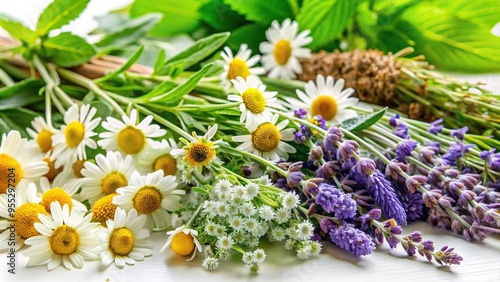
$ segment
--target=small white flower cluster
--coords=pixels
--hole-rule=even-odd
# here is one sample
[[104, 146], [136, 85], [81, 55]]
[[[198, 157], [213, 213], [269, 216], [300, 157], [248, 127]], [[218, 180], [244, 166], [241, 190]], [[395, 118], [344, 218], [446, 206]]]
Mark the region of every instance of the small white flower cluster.
[[206, 258], [202, 265], [207, 269], [214, 269], [218, 267], [219, 261], [229, 259], [233, 250], [243, 254], [242, 260], [250, 269], [252, 273], [258, 272], [259, 264], [265, 260], [266, 256], [264, 250], [258, 248], [261, 238], [265, 236], [271, 241], [285, 241], [297, 250], [297, 256], [304, 258], [320, 251], [322, 246], [310, 240], [314, 229], [310, 222], [298, 220], [293, 210], [298, 207], [300, 200], [297, 194], [277, 191], [268, 189], [270, 184], [268, 177], [241, 185], [234, 180], [224, 179], [219, 179], [208, 192], [208, 199], [203, 202], [201, 211], [203, 218], [201, 225], [205, 228], [201, 240], [210, 245], [205, 251]]

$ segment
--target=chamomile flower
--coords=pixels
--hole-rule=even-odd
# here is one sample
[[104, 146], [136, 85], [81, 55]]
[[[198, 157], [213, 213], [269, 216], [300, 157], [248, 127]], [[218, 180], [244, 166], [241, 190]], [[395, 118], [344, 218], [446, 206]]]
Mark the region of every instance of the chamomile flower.
[[118, 206], [112, 203], [113, 199], [119, 193], [113, 193], [108, 195], [107, 195], [96, 201], [93, 205], [91, 210], [93, 215], [92, 221], [95, 222], [104, 223], [109, 219], [113, 220], [116, 212], [116, 210]]
[[246, 81], [239, 77], [231, 81], [240, 95], [229, 95], [228, 100], [237, 102], [241, 102], [239, 108], [241, 112], [240, 121], [242, 124], [245, 120], [245, 125], [248, 130], [251, 131], [255, 130], [261, 123], [269, 121], [272, 117], [271, 108], [278, 108], [282, 107], [277, 102], [277, 97], [276, 99], [277, 92], [272, 92], [266, 91], [266, 86], [260, 82], [261, 81], [250, 76]]
[[339, 79], [335, 83], [333, 77], [329, 76], [325, 77], [321, 75], [317, 75], [316, 82], [310, 81], [305, 85], [305, 93], [300, 90], [295, 90], [300, 100], [300, 101], [293, 99], [291, 100], [294, 107], [299, 107], [305, 109], [313, 116], [321, 115], [324, 120], [337, 124], [347, 119], [357, 116], [356, 111], [348, 108], [357, 105], [359, 100], [357, 98], [351, 97], [354, 92], [352, 88], [343, 89], [344, 85], [344, 79]]
[[251, 51], [246, 44], [242, 44], [237, 54], [234, 57], [230, 47], [225, 47], [223, 52], [220, 53], [223, 60], [219, 60], [218, 63], [223, 66], [224, 70], [220, 76], [221, 81], [227, 91], [231, 85], [230, 81], [239, 77], [245, 80], [250, 77], [257, 78], [258, 80], [258, 75], [261, 75], [265, 73], [264, 68], [254, 66], [260, 61], [260, 55], [255, 55], [251, 57]]
[[265, 69], [269, 72], [268, 76], [272, 78], [294, 79], [296, 75], [302, 73], [302, 68], [297, 58], [306, 58], [310, 57], [310, 50], [302, 47], [312, 42], [312, 37], [309, 36], [310, 31], [306, 30], [298, 34], [298, 23], [289, 19], [285, 19], [281, 26], [277, 21], [273, 21], [271, 26], [266, 32], [266, 37], [269, 42], [264, 42], [260, 44], [260, 50], [263, 55], [261, 61]]
[[173, 231], [166, 232], [169, 236], [165, 245], [161, 248], [160, 252], [163, 252], [166, 248], [170, 247], [177, 255], [183, 256], [187, 256], [190, 254], [192, 254], [190, 258], [186, 261], [191, 261], [195, 256], [197, 251], [202, 253], [202, 247], [200, 243], [197, 238], [198, 232], [183, 225], [183, 226], [177, 228]]
[[38, 116], [31, 122], [33, 129], [29, 128], [26, 129], [28, 134], [33, 138], [37, 145], [40, 151], [48, 156], [52, 148], [52, 137], [56, 131], [52, 126], [48, 124], [44, 118], [40, 116]]
[[183, 157], [182, 162], [188, 165], [190, 172], [194, 169], [199, 173], [201, 173], [204, 166], [208, 168], [210, 164], [214, 159], [216, 157], [216, 153], [215, 149], [218, 148], [217, 141], [213, 142], [211, 140], [214, 136], [217, 130], [218, 126], [216, 123], [207, 132], [203, 137], [199, 137], [194, 131], [193, 134], [194, 139], [190, 143], [185, 139], [181, 138], [181, 141], [186, 145], [181, 149], [173, 149], [169, 152], [174, 158], [178, 158]]
[[[7, 134], [3, 133], [0, 148], [0, 194], [4, 194], [9, 187], [14, 188], [23, 180], [34, 181], [38, 181], [40, 177], [46, 174], [49, 169], [46, 162], [33, 157], [37, 151], [32, 147], [28, 146], [28, 140], [21, 137], [20, 132], [12, 130]], [[8, 180], [14, 178], [13, 182]]]
[[138, 215], [136, 209], [131, 209], [127, 214], [124, 210], [117, 208], [115, 213], [114, 220], [107, 219], [107, 228], [99, 230], [97, 234], [100, 244], [95, 250], [100, 253], [101, 265], [108, 266], [114, 262], [118, 267], [122, 267], [126, 264], [133, 265], [137, 261], [142, 261], [144, 257], [152, 255], [152, 242], [147, 240], [150, 236], [149, 230], [143, 228], [146, 221], [146, 215]]
[[118, 151], [125, 155], [132, 155], [135, 160], [137, 160], [139, 156], [147, 147], [147, 143], [151, 142], [153, 137], [161, 137], [165, 135], [166, 131], [160, 128], [158, 125], [150, 124], [153, 119], [153, 116], [147, 116], [139, 123], [137, 110], [133, 109], [130, 113], [130, 116], [124, 115], [122, 117], [122, 121], [112, 117], [107, 117], [106, 121], [103, 121], [102, 126], [108, 131], [99, 134], [99, 137], [103, 139], [98, 141], [98, 145], [108, 151]]
[[39, 182], [42, 192], [40, 204], [45, 208], [48, 213], [51, 213], [51, 202], [58, 202], [63, 207], [66, 203], [71, 211], [72, 207], [85, 212], [87, 211], [86, 206], [73, 198], [73, 197], [81, 186], [82, 182], [82, 179], [71, 178], [69, 174], [65, 173], [58, 176], [51, 184], [47, 178], [42, 177]]
[[274, 115], [270, 122], [266, 122], [259, 125], [251, 134], [238, 136], [235, 136], [231, 139], [236, 142], [244, 142], [236, 148], [243, 151], [252, 153], [267, 160], [274, 161], [282, 159], [288, 159], [288, 153], [295, 153], [296, 149], [292, 146], [282, 141], [292, 141], [294, 138], [294, 131], [296, 130], [291, 128], [285, 129], [289, 122], [289, 120], [284, 120], [277, 124], [278, 119], [278, 115]]
[[170, 153], [172, 149], [178, 149], [178, 145], [171, 137], [168, 141], [164, 139], [160, 142], [153, 141], [150, 146], [139, 158], [137, 165], [137, 170], [144, 175], [156, 171], [160, 169], [164, 171], [164, 175], [171, 175], [176, 176], [179, 180], [181, 176], [182, 166], [181, 159], [175, 159]]
[[72, 166], [76, 160], [81, 160], [86, 159], [86, 147], [93, 149], [97, 149], [97, 143], [91, 138], [98, 134], [93, 131], [99, 124], [102, 118], [93, 118], [97, 111], [97, 110], [89, 105], [82, 105], [79, 109], [78, 105], [74, 104], [68, 109], [64, 115], [64, 124], [52, 137], [52, 141], [53, 151], [51, 155], [51, 160], [55, 160], [55, 167], [58, 168], [62, 165]]
[[4, 230], [0, 235], [0, 251], [12, 248], [9, 244], [9, 239], [11, 235], [11, 229], [5, 230], [6, 229], [13, 225], [15, 233], [15, 249], [18, 250], [23, 245], [25, 240], [29, 238], [41, 234], [35, 229], [34, 222], [40, 222], [37, 214], [47, 214], [45, 208], [39, 204], [40, 200], [37, 196], [37, 188], [34, 183], [27, 184], [26, 181], [22, 181], [17, 187], [15, 191], [15, 200], [16, 200], [13, 213], [9, 212], [9, 197], [5, 194], [0, 194], [0, 217], [8, 220], [2, 222], [0, 230]]
[[227, 250], [231, 249], [234, 244], [234, 241], [230, 235], [225, 235], [218, 238], [217, 243], [217, 247], [220, 249]]
[[31, 237], [24, 242], [31, 247], [23, 253], [30, 258], [27, 264], [28, 267], [39, 265], [46, 264], [49, 271], [62, 264], [66, 268], [71, 270], [72, 266], [78, 268], [82, 268], [85, 260], [96, 260], [98, 256], [94, 249], [96, 244], [95, 235], [98, 223], [90, 223], [92, 213], [85, 216], [85, 212], [75, 209], [70, 210], [68, 204], [61, 208], [60, 203], [54, 202], [51, 205], [52, 216], [42, 214], [38, 215], [40, 222], [34, 223], [35, 229], [41, 234], [37, 236]]
[[121, 208], [128, 211], [134, 208], [140, 214], [146, 214], [148, 219], [146, 226], [157, 230], [165, 229], [171, 221], [169, 212], [177, 210], [180, 206], [181, 195], [185, 194], [184, 190], [176, 189], [178, 185], [174, 176], [164, 176], [163, 170], [159, 170], [146, 176], [142, 176], [137, 172], [133, 173], [129, 182], [128, 186], [115, 190], [119, 195], [115, 196], [112, 202]]
[[130, 180], [132, 174], [135, 170], [131, 156], [122, 157], [121, 153], [108, 151], [105, 156], [100, 154], [95, 157], [96, 164], [90, 162], [86, 162], [81, 172], [84, 177], [82, 185], [82, 190], [79, 197], [83, 200], [88, 200], [92, 204], [97, 200], [105, 196], [116, 192], [117, 189], [127, 186]]

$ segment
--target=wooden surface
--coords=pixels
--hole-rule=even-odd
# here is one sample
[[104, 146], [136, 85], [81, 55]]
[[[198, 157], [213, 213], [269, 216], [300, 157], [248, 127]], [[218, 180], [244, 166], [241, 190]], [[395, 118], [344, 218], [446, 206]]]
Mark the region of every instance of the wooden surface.
[[258, 275], [251, 275], [241, 261], [241, 257], [234, 257], [228, 261], [221, 262], [220, 268], [214, 271], [207, 271], [201, 267], [202, 255], [197, 256], [194, 261], [188, 262], [169, 251], [158, 253], [166, 238], [165, 232], [154, 232], [152, 238], [155, 243], [153, 255], [134, 266], [125, 266], [122, 270], [113, 265], [103, 269], [98, 261], [86, 262], [82, 269], [65, 270], [62, 266], [48, 273], [45, 266], [25, 268], [27, 258], [20, 255], [17, 261], [17, 275], [7, 274], [6, 266], [2, 263], [0, 269], [0, 281], [108, 281], [177, 281], [285, 281], [289, 282], [300, 281], [465, 281], [500, 281], [500, 237], [491, 237], [482, 243], [471, 243], [447, 231], [435, 228], [424, 222], [420, 222], [406, 227], [405, 232], [420, 230], [423, 234], [425, 240], [433, 240], [436, 247], [445, 245], [454, 246], [459, 254], [465, 259], [460, 266], [442, 266], [428, 262], [423, 257], [408, 257], [401, 247], [391, 251], [386, 244], [380, 245], [374, 253], [366, 257], [357, 258], [328, 243], [324, 244], [324, 251], [318, 257], [302, 261], [294, 257], [293, 253], [284, 249], [280, 244], [266, 245], [267, 257]]

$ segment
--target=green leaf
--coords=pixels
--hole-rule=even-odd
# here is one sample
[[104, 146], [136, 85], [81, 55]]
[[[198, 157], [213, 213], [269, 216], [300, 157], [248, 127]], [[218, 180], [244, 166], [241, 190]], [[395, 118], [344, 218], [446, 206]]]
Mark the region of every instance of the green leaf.
[[242, 26], [234, 30], [229, 38], [227, 42], [231, 49], [235, 50], [239, 50], [241, 44], [247, 44], [249, 48], [255, 53], [259, 53], [259, 46], [261, 42], [267, 41], [265, 32], [268, 27], [255, 23], [251, 23]]
[[4, 29], [13, 37], [25, 42], [29, 44], [34, 44], [38, 36], [34, 31], [25, 26], [20, 22], [4, 14], [0, 14], [0, 26]]
[[135, 0], [131, 7], [130, 14], [133, 17], [137, 17], [151, 13], [163, 13], [163, 19], [150, 31], [150, 35], [164, 37], [170, 35], [184, 33], [193, 31], [199, 24], [201, 16], [198, 10], [204, 3], [208, 2], [208, 0], [185, 0], [181, 1], [173, 0], [163, 0], [159, 1], [143, 0]]
[[305, 0], [299, 14], [296, 16], [301, 30], [311, 29], [311, 35], [314, 40], [309, 46], [313, 49], [318, 49], [325, 46], [329, 43], [338, 38], [341, 34], [351, 23], [356, 9], [357, 1], [345, 0]]
[[166, 75], [171, 77], [174, 78], [183, 72], [184, 68], [185, 60], [181, 60], [166, 64], [162, 69], [161, 69], [154, 73], [160, 75]]
[[155, 74], [159, 72], [163, 67], [165, 65], [166, 57], [166, 52], [163, 48], [158, 54], [158, 55], [155, 61], [154, 68], [154, 72]]
[[360, 131], [369, 127], [374, 124], [383, 117], [387, 109], [387, 108], [382, 109], [382, 110], [369, 114], [358, 116], [344, 121], [340, 124], [340, 128], [341, 127], [352, 132], [359, 131]]
[[431, 5], [423, 5], [421, 4], [405, 11], [400, 20], [395, 21], [393, 25], [394, 33], [401, 33], [416, 42], [414, 48], [417, 54], [422, 54], [426, 56], [427, 60], [438, 67], [444, 68], [456, 71], [475, 71], [479, 72], [500, 71], [500, 38], [491, 34], [491, 29], [470, 20], [457, 17], [455, 14], [444, 9], [438, 9]]
[[43, 101], [44, 97], [37, 95], [37, 92], [23, 92], [16, 95], [3, 99], [0, 100], [0, 110], [15, 109], [26, 105]]
[[149, 101], [153, 98], [169, 91], [175, 88], [176, 86], [173, 82], [169, 81], [163, 81], [163, 82], [154, 88], [153, 89], [153, 90], [146, 94], [142, 96], [137, 98], [138, 101], [145, 102]]
[[107, 14], [103, 15], [99, 15], [94, 17], [94, 18], [98, 23], [98, 30], [103, 33], [106, 34], [115, 32], [119, 30], [124, 26], [129, 24], [133, 20], [132, 19], [125, 15], [119, 14]]
[[167, 63], [176, 62], [174, 61], [184, 60], [184, 69], [186, 69], [193, 65], [197, 63], [211, 54], [224, 44], [228, 38], [230, 34], [227, 32], [223, 33], [217, 33], [201, 39], [197, 41], [191, 46], [185, 50], [173, 57], [168, 60]]
[[245, 18], [233, 11], [229, 5], [224, 4], [224, 0], [212, 0], [207, 3], [198, 10], [201, 15], [201, 20], [206, 23], [216, 31], [219, 32], [232, 30], [238, 27], [246, 22]]
[[0, 88], [0, 99], [8, 98], [9, 97], [20, 94], [21, 93], [37, 93], [41, 87], [45, 85], [46, 84], [42, 81], [44, 80], [30, 78], [18, 82], [12, 86]]
[[137, 98], [143, 102], [161, 102], [171, 104], [175, 103], [182, 99], [184, 95], [188, 94], [192, 90], [194, 89], [197, 84], [205, 74], [210, 68], [213, 64], [207, 64], [200, 70], [190, 77], [186, 82], [163, 94], [154, 96], [154, 97], [150, 94]]
[[205, 195], [208, 194], [208, 191], [202, 188], [198, 187], [193, 187], [192, 186], [191, 191]]
[[142, 54], [143, 50], [143, 46], [140, 46], [138, 50], [118, 69], [96, 80], [96, 82], [100, 82], [108, 80], [114, 78], [128, 69], [139, 59]]
[[42, 36], [46, 35], [52, 30], [60, 28], [66, 25], [72, 20], [77, 18], [83, 11], [87, 6], [90, 0], [56, 0], [48, 5], [44, 10], [38, 19], [36, 30], [37, 33]]
[[62, 33], [54, 37], [49, 38], [42, 43], [46, 50], [49, 58], [53, 63], [63, 67], [71, 67], [83, 64], [91, 59], [96, 53], [93, 47], [83, 39], [80, 37], [67, 32], [68, 33]]
[[130, 44], [136, 41], [143, 36], [155, 26], [160, 20], [162, 16], [158, 13], [153, 14], [149, 14], [133, 20], [129, 22], [117, 30], [112, 33], [106, 35], [106, 36], [94, 45], [100, 49], [107, 50], [120, 48]]
[[[247, 20], [253, 21], [259, 23], [263, 25], [269, 25], [275, 20], [281, 22], [285, 19], [295, 17], [290, 6], [287, 1], [279, 0], [254, 0], [250, 1], [232, 0], [224, 0], [224, 4], [225, 3], [231, 6], [231, 8], [240, 14], [244, 15]], [[319, 1], [322, 2], [323, 0]]]
[[490, 29], [494, 26], [500, 22], [500, 4], [498, 0], [483, 0], [479, 1], [461, 0], [447, 1], [449, 0], [434, 0], [435, 5], [445, 10], [454, 14], [454, 16], [462, 19], [472, 21], [480, 25], [484, 25], [485, 27]]

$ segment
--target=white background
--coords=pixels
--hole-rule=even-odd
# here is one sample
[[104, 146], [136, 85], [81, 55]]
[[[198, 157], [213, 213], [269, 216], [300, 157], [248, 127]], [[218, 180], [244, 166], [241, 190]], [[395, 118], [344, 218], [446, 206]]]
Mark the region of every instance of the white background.
[[[268, 256], [258, 275], [250, 275], [238, 256], [226, 262], [221, 262], [221, 267], [214, 271], [208, 272], [201, 267], [202, 255], [198, 256], [193, 262], [188, 262], [170, 252], [158, 253], [167, 236], [162, 232], [153, 233], [152, 238], [155, 243], [153, 255], [134, 266], [126, 266], [122, 270], [113, 265], [107, 268], [101, 267], [99, 262], [86, 262], [83, 268], [69, 271], [60, 266], [51, 272], [46, 271], [46, 266], [26, 268], [27, 258], [22, 256], [22, 251], [18, 253], [16, 275], [7, 274], [6, 254], [0, 254], [0, 282], [9, 281], [160, 281], [283, 281], [415, 281], [500, 281], [500, 236], [492, 236], [484, 242], [470, 243], [450, 232], [434, 228], [426, 223], [418, 223], [405, 227], [406, 234], [415, 230], [422, 231], [424, 240], [434, 240], [436, 248], [446, 245], [453, 246], [464, 259], [461, 266], [439, 266], [435, 263], [430, 263], [420, 256], [409, 258], [401, 248], [390, 250], [386, 244], [382, 245], [370, 256], [357, 258], [328, 243], [324, 245], [324, 251], [319, 257], [301, 261], [279, 244], [265, 246]], [[105, 14], [114, 9], [122, 7], [132, 1], [128, 0], [93, 0], [81, 18], [69, 25], [66, 29], [83, 36], [94, 29], [98, 24], [91, 18], [95, 15]], [[40, 12], [50, 1], [44, 0], [0, 0], [0, 11], [13, 16], [33, 27]], [[457, 76], [470, 81], [480, 81], [488, 83], [488, 87], [500, 94], [500, 75], [493, 74], [485, 75], [466, 75], [461, 74]], [[500, 25], [496, 26], [494, 33], [500, 33]]]

